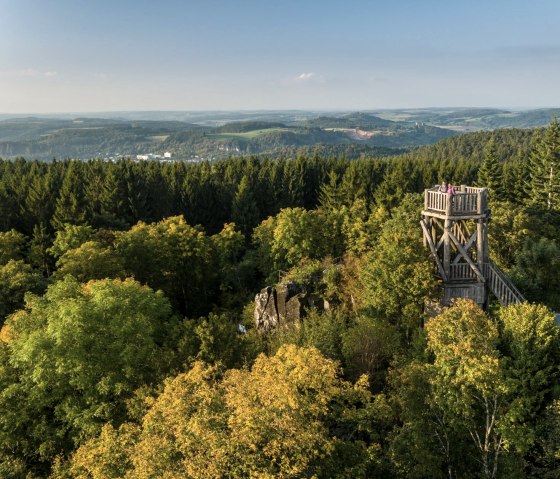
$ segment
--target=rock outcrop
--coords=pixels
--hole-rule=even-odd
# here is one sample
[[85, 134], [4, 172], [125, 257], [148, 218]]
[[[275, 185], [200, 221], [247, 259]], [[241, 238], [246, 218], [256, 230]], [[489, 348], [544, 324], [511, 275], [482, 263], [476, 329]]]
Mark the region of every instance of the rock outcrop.
[[269, 330], [282, 324], [299, 320], [302, 316], [303, 312], [303, 308], [306, 304], [306, 294], [298, 284], [290, 282], [285, 284], [281, 284], [276, 287], [269, 286], [265, 288], [255, 296], [255, 310], [254, 315], [256, 327], [261, 330]]

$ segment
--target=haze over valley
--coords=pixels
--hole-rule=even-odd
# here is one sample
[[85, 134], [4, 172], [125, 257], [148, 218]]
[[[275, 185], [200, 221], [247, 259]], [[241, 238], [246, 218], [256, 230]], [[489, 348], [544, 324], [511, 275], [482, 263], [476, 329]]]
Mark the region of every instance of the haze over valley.
[[197, 161], [221, 159], [237, 155], [265, 155], [271, 157], [279, 157], [314, 151], [354, 158], [361, 156], [384, 156], [401, 153], [410, 148], [434, 143], [448, 137], [468, 132], [501, 128], [531, 128], [545, 126], [560, 109], [543, 109], [519, 111], [484, 108], [440, 108], [434, 109], [382, 110], [363, 112], [293, 111], [165, 112], [126, 112], [69, 114], [21, 115], [0, 115], [0, 157], [8, 158], [23, 157], [46, 160], [72, 158], [85, 160], [95, 158], [113, 160], [120, 158]]

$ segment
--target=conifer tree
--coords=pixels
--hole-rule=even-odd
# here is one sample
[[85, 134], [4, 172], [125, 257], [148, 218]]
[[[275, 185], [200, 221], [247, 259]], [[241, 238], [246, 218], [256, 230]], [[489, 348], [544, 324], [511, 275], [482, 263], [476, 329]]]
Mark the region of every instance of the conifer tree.
[[283, 206], [297, 207], [302, 205], [304, 201], [304, 187], [303, 170], [304, 168], [300, 157], [298, 160], [289, 160], [284, 163], [284, 184], [287, 188], [286, 195]]
[[259, 222], [259, 214], [258, 207], [253, 194], [247, 175], [244, 175], [240, 183], [232, 203], [232, 218], [234, 222], [239, 228], [244, 235], [248, 235]]
[[101, 210], [101, 200], [106, 172], [106, 170], [110, 167], [98, 160], [94, 161], [88, 162], [83, 169], [84, 169], [84, 177], [85, 183], [83, 190], [84, 205], [88, 211], [89, 217], [94, 217], [100, 214]]
[[512, 180], [510, 185], [511, 193], [511, 198], [515, 203], [522, 204], [528, 198], [530, 185], [529, 181], [530, 175], [530, 167], [529, 160], [526, 154], [524, 154], [521, 148], [518, 148], [517, 157], [517, 161], [515, 161], [512, 167]]
[[85, 224], [85, 212], [83, 206], [83, 196], [81, 184], [82, 180], [78, 169], [77, 162], [73, 161], [69, 163], [69, 165], [63, 180], [59, 195], [56, 201], [56, 205], [52, 223], [56, 229], [60, 229], [65, 224]]
[[535, 139], [532, 146], [530, 169], [531, 186], [530, 191], [530, 195], [532, 203], [540, 207], [547, 209], [560, 209], [560, 127], [557, 117], [555, 117], [546, 129], [543, 135], [538, 135]]
[[477, 182], [479, 186], [488, 188], [490, 194], [493, 199], [501, 201], [505, 199], [505, 194], [503, 182], [503, 169], [498, 159], [494, 137], [492, 137], [485, 147], [484, 152], [484, 160], [478, 174], [478, 178]]
[[54, 201], [53, 203], [52, 198], [55, 193], [54, 189], [55, 185], [54, 179], [50, 171], [46, 174], [38, 174], [32, 178], [25, 202], [26, 215], [32, 224], [39, 223], [48, 224], [53, 213]]
[[48, 277], [51, 273], [53, 260], [49, 252], [50, 247], [52, 242], [47, 229], [43, 223], [34, 225], [33, 234], [29, 247], [29, 261], [40, 270]]
[[107, 173], [103, 183], [100, 198], [100, 216], [99, 220], [102, 224], [110, 227], [119, 226], [126, 222], [127, 212], [125, 211], [126, 185], [112, 166]]
[[16, 202], [11, 190], [6, 182], [2, 181], [0, 184], [0, 231], [6, 231], [10, 229], [13, 225], [15, 220], [16, 212]]
[[328, 175], [328, 182], [322, 184], [320, 188], [319, 199], [319, 203], [322, 208], [326, 210], [338, 210], [343, 205], [344, 201], [340, 185], [339, 184], [339, 176], [335, 171], [331, 170]]

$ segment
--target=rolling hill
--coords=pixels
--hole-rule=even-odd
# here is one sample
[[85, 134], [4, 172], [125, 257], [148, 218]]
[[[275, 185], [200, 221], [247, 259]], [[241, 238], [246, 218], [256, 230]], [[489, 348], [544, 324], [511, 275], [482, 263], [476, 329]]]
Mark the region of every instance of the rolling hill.
[[547, 125], [553, 116], [560, 114], [560, 109], [542, 109], [522, 111], [486, 108], [437, 108], [421, 109], [382, 110], [361, 112], [252, 111], [228, 112], [112, 112], [87, 115], [58, 115], [14, 116], [0, 115], [0, 154], [2, 158], [24, 157], [46, 160], [54, 158], [76, 158], [81, 159], [130, 157], [150, 153], [158, 156], [169, 151], [174, 159], [196, 161], [222, 158], [234, 155], [257, 155], [280, 156], [297, 153], [298, 149], [309, 151], [314, 148], [355, 157], [363, 154], [384, 155], [402, 152], [406, 148], [432, 144], [467, 131], [488, 130], [503, 128], [531, 128]]

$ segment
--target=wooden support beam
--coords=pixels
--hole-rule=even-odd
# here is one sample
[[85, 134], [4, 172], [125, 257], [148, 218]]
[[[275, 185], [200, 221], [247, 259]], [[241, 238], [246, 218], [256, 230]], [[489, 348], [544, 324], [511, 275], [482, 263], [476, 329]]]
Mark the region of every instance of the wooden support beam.
[[440, 251], [439, 250], [444, 242], [445, 236], [445, 232], [440, 239], [436, 247], [436, 250]]
[[432, 221], [432, 225], [438, 226], [442, 232], [444, 231], [444, 227], [442, 223], [436, 218], [435, 217], [431, 217]]
[[[477, 238], [477, 231], [475, 231], [466, 243], [464, 247], [465, 251], [469, 252], [468, 251], [469, 247], [470, 248]], [[459, 253], [454, 259], [452, 264], [457, 264], [460, 260], [461, 256]], [[482, 272], [482, 267], [479, 263], [479, 268]]]
[[481, 218], [477, 223], [477, 260], [479, 268], [483, 268], [485, 262], [484, 251], [484, 226], [483, 221]]
[[445, 221], [443, 237], [442, 236], [443, 244], [443, 267], [445, 272], [448, 277], [450, 276], [451, 250], [451, 243], [450, 239], [452, 234], [451, 229], [451, 220], [447, 219]]
[[437, 254], [437, 250], [434, 244], [430, 233], [427, 226], [423, 220], [421, 220], [420, 223], [422, 227], [424, 233], [424, 237], [427, 241], [433, 256], [436, 262], [439, 271], [442, 277], [443, 281], [447, 281], [448, 277], [439, 258]]
[[477, 266], [469, 256], [467, 252], [460, 243], [459, 241], [451, 231], [449, 231], [448, 234], [450, 238], [455, 244], [459, 252], [470, 266], [477, 276], [481, 282], [485, 281], [484, 275], [481, 272]]

